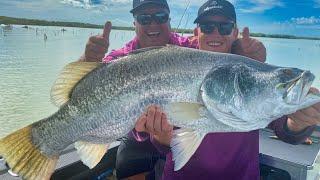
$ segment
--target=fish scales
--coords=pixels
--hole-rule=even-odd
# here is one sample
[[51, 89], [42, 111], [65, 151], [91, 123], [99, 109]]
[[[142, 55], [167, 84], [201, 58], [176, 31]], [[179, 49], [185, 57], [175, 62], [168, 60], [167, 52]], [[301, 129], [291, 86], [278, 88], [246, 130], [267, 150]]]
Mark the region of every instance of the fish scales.
[[[124, 136], [134, 128], [135, 122], [150, 104], [160, 105], [166, 112], [170, 122], [181, 129], [175, 132], [171, 145], [175, 163], [175, 170], [181, 169], [195, 151], [207, 133], [216, 132], [244, 132], [266, 127], [273, 120], [319, 102], [320, 98], [318, 94], [307, 94], [314, 78], [311, 72], [293, 68], [279, 67], [258, 62], [248, 58], [235, 55], [202, 51], [172, 46], [158, 48], [152, 48], [140, 50], [110, 63], [97, 65], [81, 63], [71, 64], [67, 66], [61, 81], [57, 81], [53, 89], [57, 91], [56, 99], [59, 105], [63, 103], [57, 112], [50, 116], [10, 135], [0, 141], [0, 153], [6, 157], [7, 152], [11, 148], [20, 153], [22, 146], [32, 150], [42, 162], [54, 167], [58, 157], [62, 150], [74, 142], [83, 162], [91, 168], [97, 164], [107, 150], [107, 146], [98, 144], [108, 144]], [[31, 169], [18, 172], [24, 177], [33, 177], [38, 173], [50, 177], [52, 171], [44, 173], [41, 169], [28, 165]], [[26, 140], [30, 139], [31, 143], [27, 141], [20, 147], [10, 147], [10, 139], [27, 136]], [[16, 162], [25, 152], [21, 152], [18, 157], [13, 159], [9, 158], [9, 165]], [[67, 87], [67, 96], [58, 92], [63, 92], [62, 85]], [[68, 82], [77, 83], [72, 87]], [[68, 72], [73, 76], [68, 78]], [[30, 170], [34, 173], [29, 176]], [[79, 81], [75, 80], [80, 77]]]
[[[47, 140], [44, 142], [51, 142], [52, 134], [58, 135], [54, 139], [53, 145], [48, 145], [47, 149], [56, 149], [60, 151], [66, 147], [70, 143], [82, 138], [86, 140], [86, 135], [90, 136], [112, 134], [115, 138], [119, 138], [133, 128], [134, 122], [143, 111], [150, 104], [154, 104], [163, 105], [169, 101], [197, 101], [198, 89], [206, 73], [211, 69], [212, 63], [212, 58], [202, 57], [188, 50], [175, 51], [171, 51], [164, 53], [160, 50], [156, 52], [147, 52], [142, 55], [138, 54], [124, 58], [120, 61], [110, 64], [104, 64], [92, 72], [78, 83], [71, 95], [71, 101], [63, 107], [54, 115], [44, 122], [40, 122], [34, 126], [36, 137]], [[41, 126], [47, 126], [47, 122], [58, 128], [52, 128], [50, 133], [42, 130]], [[114, 130], [107, 127], [120, 123], [117, 133], [112, 133]], [[190, 80], [195, 81], [189, 86], [185, 86]], [[103, 127], [98, 132], [94, 132], [99, 126]], [[104, 142], [102, 137], [98, 137], [101, 143]], [[223, 59], [224, 56], [219, 57], [217, 54], [217, 59]], [[56, 147], [55, 142], [59, 142], [59, 147]], [[66, 145], [61, 145], [62, 139]], [[76, 124], [76, 126], [70, 125], [71, 124]], [[182, 61], [181, 58], [186, 59]], [[129, 112], [125, 114], [122, 112]]]

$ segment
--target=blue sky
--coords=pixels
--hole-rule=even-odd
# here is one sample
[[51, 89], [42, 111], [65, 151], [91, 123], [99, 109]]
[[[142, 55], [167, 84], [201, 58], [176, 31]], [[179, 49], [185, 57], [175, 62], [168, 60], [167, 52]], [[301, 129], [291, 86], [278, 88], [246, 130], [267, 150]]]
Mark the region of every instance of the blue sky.
[[[302, 36], [320, 37], [320, 0], [245, 0], [229, 0], [235, 5], [237, 14], [238, 25], [241, 29], [245, 26], [248, 26], [252, 32], [259, 32], [273, 34], [288, 34]], [[131, 26], [133, 20], [129, 11], [132, 6], [132, 0], [43, 0], [39, 2], [39, 0], [0, 0], [0, 16], [8, 16], [39, 19], [63, 21], [68, 21], [85, 22], [97, 24], [103, 24], [107, 20], [111, 20], [114, 25], [118, 25]], [[200, 6], [206, 0], [167, 0], [171, 9], [171, 21], [172, 27], [177, 27], [185, 9], [190, 1], [190, 6], [181, 22], [180, 27], [192, 28], [195, 26], [192, 21], [196, 18], [197, 11]]]

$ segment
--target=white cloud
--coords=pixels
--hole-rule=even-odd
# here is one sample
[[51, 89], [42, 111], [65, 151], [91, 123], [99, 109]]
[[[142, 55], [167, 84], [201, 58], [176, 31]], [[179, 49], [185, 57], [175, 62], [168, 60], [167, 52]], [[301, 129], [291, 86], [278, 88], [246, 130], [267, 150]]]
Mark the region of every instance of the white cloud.
[[60, 0], [60, 3], [70, 5], [74, 7], [86, 9], [91, 10], [97, 10], [101, 11], [113, 9], [114, 10], [119, 9], [117, 8], [123, 9], [123, 7], [126, 7], [126, 9], [129, 9], [129, 5], [127, 4], [131, 4], [132, 1], [130, 0]]
[[132, 7], [132, 0], [43, 0], [40, 2], [37, 0], [6, 0], [4, 1], [0, 0], [0, 15], [10, 16], [15, 17], [22, 17], [34, 19], [39, 19], [59, 21], [68, 21], [83, 22], [97, 24], [104, 24], [106, 20], [115, 21], [115, 25], [132, 25], [132, 15], [131, 17], [129, 11]]
[[[126, 8], [129, 12], [132, 6], [132, 0], [59, 0], [60, 2], [61, 3], [65, 5], [69, 5], [73, 7], [86, 9], [89, 10], [102, 10], [100, 11], [107, 10], [112, 10], [121, 8], [122, 9]], [[185, 9], [189, 2], [191, 7], [196, 7], [197, 10], [201, 5], [207, 1], [208, 0], [167, 0], [169, 5], [172, 9]], [[235, 3], [240, 0], [228, 0], [232, 3], [235, 4]]]
[[92, 6], [89, 2], [90, 1], [86, 1], [70, 0], [61, 0], [63, 1], [59, 1], [63, 4], [67, 4], [71, 5], [75, 7], [80, 7], [85, 9], [89, 9], [93, 7]]
[[318, 17], [312, 16], [310, 17], [305, 17], [291, 18], [290, 21], [291, 22], [295, 24], [302, 25], [309, 25], [320, 24], [320, 16]]
[[[241, 12], [252, 13], [260, 13], [273, 8], [281, 6], [280, 7], [284, 5], [281, 1], [281, 0], [236, 0], [229, 0], [235, 7], [235, 8], [240, 10]], [[182, 8], [186, 8], [188, 3], [190, 2], [190, 6], [199, 7], [205, 2], [208, 0], [168, 0], [169, 5], [172, 7], [177, 8], [177, 7]], [[320, 2], [320, 0], [315, 0], [318, 1]]]
[[57, 5], [56, 1], [52, 0], [43, 0], [40, 4], [38, 1], [32, 0], [20, 1], [22, 0], [14, 0], [6, 2], [11, 5], [15, 6], [19, 9], [28, 9], [32, 11], [40, 11], [44, 9], [51, 9], [57, 7]]
[[276, 7], [281, 7], [285, 5], [279, 0], [250, 0], [247, 2], [251, 5], [250, 6], [246, 8], [242, 8], [238, 9], [242, 12], [249, 13], [261, 13], [267, 10], [268, 10], [272, 9]]

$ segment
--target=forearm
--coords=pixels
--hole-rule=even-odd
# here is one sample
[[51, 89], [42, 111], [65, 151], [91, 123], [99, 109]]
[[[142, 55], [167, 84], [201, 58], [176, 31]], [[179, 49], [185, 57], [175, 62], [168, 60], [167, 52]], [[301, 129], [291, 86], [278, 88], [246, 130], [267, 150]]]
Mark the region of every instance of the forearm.
[[[163, 137], [160, 139], [159, 137], [155, 136], [151, 137], [150, 135], [150, 140], [153, 145], [155, 146], [158, 151], [164, 155], [165, 155], [171, 151], [170, 143], [172, 140], [173, 136], [172, 132], [169, 136]], [[173, 127], [173, 130], [181, 129], [180, 128], [176, 127]]]
[[168, 145], [164, 145], [158, 142], [154, 137], [150, 136], [150, 140], [153, 145], [158, 151], [160, 153], [164, 155], [165, 155], [170, 152], [170, 146]]
[[148, 133], [142, 132], [137, 132], [134, 128], [133, 130], [129, 132], [128, 136], [132, 137], [137, 141], [142, 142], [148, 140], [150, 136]]
[[135, 139], [135, 140], [139, 142], [143, 142], [149, 140], [153, 145], [159, 152], [160, 153], [165, 155], [166, 154], [170, 151], [170, 147], [162, 144], [160, 143], [154, 138], [150, 134], [142, 132], [138, 132], [134, 129], [130, 132], [129, 132], [128, 136]]
[[290, 131], [293, 132], [297, 133], [302, 131], [307, 128], [311, 126], [308, 125], [303, 123], [298, 123], [293, 120], [289, 118], [288, 118], [287, 122], [287, 126]]
[[268, 127], [273, 130], [278, 137], [278, 138], [287, 143], [294, 144], [299, 144], [305, 141], [307, 137], [309, 137], [312, 133], [315, 127], [316, 126], [310, 126], [305, 128], [298, 132], [293, 131], [288, 128], [288, 120], [287, 116], [285, 116], [283, 117], [278, 119], [272, 122]]

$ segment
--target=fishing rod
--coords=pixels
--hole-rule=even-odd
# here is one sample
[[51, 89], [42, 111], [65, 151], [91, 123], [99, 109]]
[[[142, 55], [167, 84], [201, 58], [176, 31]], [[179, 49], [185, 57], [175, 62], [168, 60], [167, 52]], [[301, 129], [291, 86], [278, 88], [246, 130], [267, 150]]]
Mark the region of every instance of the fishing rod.
[[186, 13], [186, 12], [189, 8], [190, 6], [191, 0], [188, 0], [188, 3], [185, 9], [183, 15], [182, 13], [182, 17], [181, 17], [178, 25], [175, 31], [176, 34], [177, 32], [177, 31], [179, 28], [181, 24], [183, 18]]
[[188, 22], [189, 24], [189, 19], [190, 13], [187, 14], [187, 19], [185, 24], [184, 29], [182, 32], [182, 37], [187, 27]]

